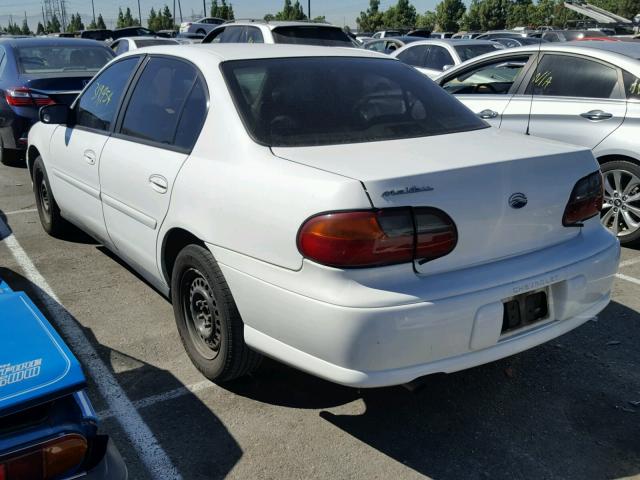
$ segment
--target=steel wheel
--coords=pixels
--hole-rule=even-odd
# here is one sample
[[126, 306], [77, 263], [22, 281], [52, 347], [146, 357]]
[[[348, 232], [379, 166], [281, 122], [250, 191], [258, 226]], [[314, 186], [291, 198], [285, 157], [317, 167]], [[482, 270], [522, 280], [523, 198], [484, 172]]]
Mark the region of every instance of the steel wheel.
[[182, 309], [189, 335], [199, 354], [208, 360], [214, 359], [219, 355], [222, 338], [221, 317], [215, 296], [209, 284], [201, 272], [194, 268], [189, 268], [183, 275], [181, 285]]
[[50, 221], [51, 215], [51, 207], [49, 194], [46, 183], [43, 178], [40, 180], [40, 184], [38, 188], [38, 194], [43, 215], [46, 217], [47, 221]]
[[604, 201], [601, 219], [602, 223], [622, 240], [626, 236], [632, 235], [640, 229], [640, 178], [633, 173], [626, 170], [618, 169], [615, 169], [604, 172]]

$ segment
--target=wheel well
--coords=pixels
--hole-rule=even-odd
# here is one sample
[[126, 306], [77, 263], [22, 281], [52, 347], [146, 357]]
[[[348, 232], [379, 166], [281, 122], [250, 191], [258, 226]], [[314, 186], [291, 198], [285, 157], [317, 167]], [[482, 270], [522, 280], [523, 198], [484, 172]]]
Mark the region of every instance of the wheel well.
[[170, 285], [172, 272], [175, 261], [180, 251], [185, 247], [191, 244], [199, 245], [205, 247], [204, 242], [197, 237], [186, 230], [179, 228], [175, 228], [168, 231], [163, 240], [162, 253], [162, 272], [168, 284]]
[[636, 165], [640, 165], [640, 161], [632, 157], [627, 156], [623, 155], [606, 155], [597, 158], [598, 162], [602, 165], [602, 164], [614, 161], [625, 161], [636, 164]]
[[30, 146], [28, 150], [26, 158], [27, 160], [28, 172], [29, 170], [30, 175], [33, 175], [33, 166], [36, 159], [40, 154], [36, 147], [32, 146]]

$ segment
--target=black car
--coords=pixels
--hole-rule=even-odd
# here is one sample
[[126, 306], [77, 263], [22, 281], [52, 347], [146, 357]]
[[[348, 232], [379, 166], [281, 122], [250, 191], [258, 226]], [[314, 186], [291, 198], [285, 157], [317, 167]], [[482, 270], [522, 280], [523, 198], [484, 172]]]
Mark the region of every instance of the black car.
[[125, 37], [148, 36], [158, 36], [163, 37], [170, 38], [170, 35], [166, 33], [156, 32], [152, 30], [143, 27], [137, 26], [128, 27], [118, 28], [112, 31], [111, 37], [114, 41], [120, 38]]
[[107, 46], [93, 40], [58, 38], [38, 38], [0, 39], [0, 163], [11, 163], [27, 145], [27, 135], [31, 125], [38, 120], [38, 111], [41, 106], [57, 103], [70, 105], [77, 95], [99, 69], [115, 56]]

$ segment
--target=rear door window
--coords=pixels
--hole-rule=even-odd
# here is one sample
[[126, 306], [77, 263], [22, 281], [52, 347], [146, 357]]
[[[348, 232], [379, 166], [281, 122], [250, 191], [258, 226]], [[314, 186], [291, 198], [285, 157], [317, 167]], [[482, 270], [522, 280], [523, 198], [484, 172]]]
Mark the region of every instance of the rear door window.
[[583, 58], [565, 55], [544, 55], [527, 85], [526, 93], [543, 96], [557, 96], [591, 98], [600, 98], [604, 99], [621, 97], [621, 91], [618, 80], [618, 73], [616, 69], [601, 63]]
[[117, 42], [117, 45], [114, 51], [115, 51], [116, 55], [119, 55], [125, 53], [129, 50], [129, 44], [128, 40], [121, 40]]
[[433, 44], [430, 48], [425, 64], [425, 68], [429, 69], [438, 70], [443, 70], [445, 65], [454, 65], [455, 63], [449, 52], [444, 48]]
[[245, 31], [246, 39], [246, 43], [264, 43], [264, 39], [262, 33], [259, 28], [255, 27], [246, 27], [246, 33]]
[[426, 63], [426, 59], [429, 52], [430, 47], [427, 45], [415, 45], [417, 46], [412, 46], [404, 50], [397, 55], [397, 58], [406, 64], [418, 67], [424, 67]]
[[115, 119], [116, 112], [129, 80], [139, 61], [139, 57], [130, 57], [111, 65], [92, 81], [88, 88], [83, 92], [76, 105], [76, 125], [82, 127], [103, 131], [109, 131]]
[[220, 43], [244, 43], [244, 27], [240, 26], [230, 26], [225, 28], [224, 32], [215, 39]]
[[[194, 107], [202, 97], [203, 85], [198, 83], [199, 76], [195, 67], [188, 63], [174, 58], [152, 57], [146, 65], [136, 84], [126, 109], [120, 130], [122, 135], [157, 144], [170, 146], [175, 145], [178, 124], [182, 122], [185, 126], [199, 124], [203, 117], [201, 110]], [[181, 132], [180, 148], [190, 143], [189, 132]], [[184, 112], [185, 105], [189, 105], [191, 109]], [[185, 116], [194, 118], [182, 120]], [[199, 134], [198, 129], [192, 133]]]

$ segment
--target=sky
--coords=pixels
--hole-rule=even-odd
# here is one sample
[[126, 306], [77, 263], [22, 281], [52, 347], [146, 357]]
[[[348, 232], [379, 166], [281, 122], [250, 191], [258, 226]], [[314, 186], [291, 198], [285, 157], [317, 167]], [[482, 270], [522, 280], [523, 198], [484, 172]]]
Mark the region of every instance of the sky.
[[[311, 0], [311, 13], [313, 17], [324, 15], [329, 22], [342, 26], [346, 24], [352, 27], [356, 26], [355, 20], [361, 10], [366, 10], [369, 0]], [[0, 0], [0, 25], [5, 26], [12, 17], [15, 23], [21, 24], [26, 12], [28, 22], [31, 29], [35, 30], [38, 21], [42, 20], [41, 6], [43, 0]], [[284, 0], [236, 0], [231, 2], [233, 6], [236, 18], [261, 18], [267, 13], [275, 13], [282, 8]], [[123, 8], [130, 7], [134, 16], [138, 17], [138, 9], [137, 0], [94, 0], [96, 15], [101, 12], [108, 27], [115, 27], [111, 22], [115, 23], [119, 6]], [[84, 23], [89, 23], [92, 17], [91, 10], [91, 0], [65, 0], [69, 17], [73, 13], [79, 12]], [[202, 17], [203, 5], [202, 0], [180, 0], [184, 20], [190, 19], [193, 15]], [[174, 0], [140, 0], [140, 4], [144, 27], [149, 10], [153, 7], [157, 10], [167, 4], [172, 8]], [[411, 0], [419, 13], [423, 13], [428, 10], [434, 8], [438, 0]], [[381, 9], [385, 9], [389, 6], [395, 4], [397, 0], [381, 0]], [[307, 0], [300, 0], [306, 13], [307, 8]], [[209, 11], [211, 0], [205, 0]], [[180, 20], [176, 2], [176, 18]]]

